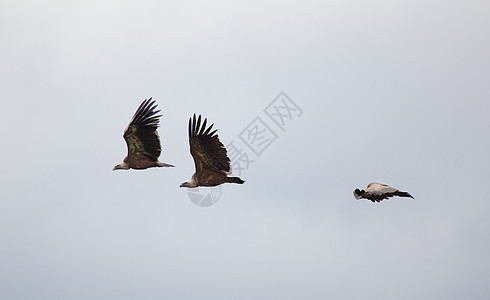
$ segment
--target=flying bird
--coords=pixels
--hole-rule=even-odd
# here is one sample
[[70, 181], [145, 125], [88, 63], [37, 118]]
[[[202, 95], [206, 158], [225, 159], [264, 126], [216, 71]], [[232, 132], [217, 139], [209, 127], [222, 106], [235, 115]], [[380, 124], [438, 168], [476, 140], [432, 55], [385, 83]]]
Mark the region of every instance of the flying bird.
[[384, 184], [374, 182], [369, 184], [368, 184], [367, 188], [362, 190], [355, 189], [353, 193], [355, 198], [358, 200], [364, 198], [372, 201], [373, 202], [379, 202], [392, 196], [407, 197], [413, 198], [414, 197], [407, 192], [404, 192], [397, 189]]
[[245, 181], [237, 177], [227, 177], [231, 173], [230, 160], [227, 155], [227, 151], [220, 141], [216, 132], [217, 130], [211, 131], [213, 124], [206, 128], [207, 122], [207, 117], [201, 125], [201, 114], [196, 121], [195, 113], [192, 118], [189, 118], [188, 130], [189, 138], [190, 152], [193, 157], [195, 164], [195, 173], [192, 175], [191, 180], [183, 182], [179, 187], [185, 187], [192, 188], [200, 186], [216, 186], [226, 182], [231, 183], [243, 184]]
[[157, 130], [160, 115], [156, 115], [160, 110], [155, 110], [157, 106], [151, 97], [143, 101], [132, 118], [123, 135], [127, 145], [128, 153], [124, 160], [113, 168], [113, 170], [122, 169], [146, 169], [152, 167], [174, 167], [173, 165], [157, 161], [161, 153], [161, 145]]

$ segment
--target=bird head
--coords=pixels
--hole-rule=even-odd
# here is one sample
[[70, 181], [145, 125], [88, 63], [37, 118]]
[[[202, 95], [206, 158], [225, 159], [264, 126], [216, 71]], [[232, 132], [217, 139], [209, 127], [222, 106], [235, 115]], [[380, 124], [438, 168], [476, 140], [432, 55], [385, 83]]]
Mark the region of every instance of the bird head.
[[354, 193], [353, 193], [356, 199], [358, 200], [362, 198], [362, 197], [365, 193], [365, 191], [363, 190], [355, 189]]
[[125, 163], [123, 162], [113, 167], [113, 170], [123, 169], [128, 170], [129, 168], [129, 166]]
[[180, 183], [180, 187], [194, 188], [198, 186], [197, 185], [195, 181], [191, 180], [187, 181], [186, 181], [181, 184]]

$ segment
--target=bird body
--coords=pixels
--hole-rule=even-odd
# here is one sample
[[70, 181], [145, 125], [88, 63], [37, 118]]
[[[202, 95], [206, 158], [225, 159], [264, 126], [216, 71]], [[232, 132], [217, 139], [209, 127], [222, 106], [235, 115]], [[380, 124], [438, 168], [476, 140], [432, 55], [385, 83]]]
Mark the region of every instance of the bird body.
[[128, 153], [122, 162], [114, 167], [113, 170], [122, 169], [145, 169], [153, 167], [173, 167], [173, 165], [164, 163], [158, 160], [162, 150], [159, 136], [157, 130], [159, 123], [159, 118], [162, 115], [156, 115], [160, 110], [155, 110], [157, 106], [152, 98], [150, 98], [143, 101], [135, 113], [125, 130], [123, 136], [127, 145]]
[[355, 198], [358, 200], [364, 198], [372, 201], [373, 202], [379, 202], [392, 196], [407, 197], [413, 198], [414, 197], [407, 192], [401, 191], [388, 185], [374, 182], [371, 182], [364, 190], [355, 189], [353, 193]]
[[213, 124], [206, 128], [207, 122], [207, 118], [201, 123], [201, 114], [197, 119], [195, 114], [189, 120], [188, 128], [190, 151], [195, 163], [195, 171], [190, 180], [182, 183], [179, 187], [185, 187], [192, 188], [200, 186], [216, 186], [226, 182], [242, 184], [245, 182], [238, 177], [228, 177], [231, 172], [230, 160], [227, 155], [227, 151], [223, 145], [219, 140], [216, 130], [212, 131]]

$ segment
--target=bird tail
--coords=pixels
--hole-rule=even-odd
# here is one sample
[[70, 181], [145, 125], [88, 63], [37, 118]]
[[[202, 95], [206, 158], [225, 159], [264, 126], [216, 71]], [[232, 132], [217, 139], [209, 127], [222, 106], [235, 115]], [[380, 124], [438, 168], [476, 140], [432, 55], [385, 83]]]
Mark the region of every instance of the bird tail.
[[398, 191], [394, 194], [397, 196], [404, 197], [409, 197], [413, 199], [415, 198], [410, 194], [408, 192]]
[[246, 182], [238, 177], [226, 177], [226, 182], [231, 183], [244, 184], [242, 183]]
[[161, 162], [157, 162], [157, 166], [160, 167], [176, 167], [173, 165]]

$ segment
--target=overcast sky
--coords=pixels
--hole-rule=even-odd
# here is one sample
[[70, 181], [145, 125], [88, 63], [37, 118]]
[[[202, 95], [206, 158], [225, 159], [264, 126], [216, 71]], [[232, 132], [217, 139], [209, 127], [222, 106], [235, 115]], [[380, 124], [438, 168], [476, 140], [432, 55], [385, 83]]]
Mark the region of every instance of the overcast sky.
[[[53, 1], [22, 1], [0, 0], [0, 167], [0, 299], [473, 299], [489, 299], [490, 154], [490, 25], [488, 1], [359, 1]], [[246, 184], [223, 184], [216, 204], [206, 207], [195, 205], [180, 184], [195, 172], [187, 141], [187, 120], [195, 112], [215, 123], [221, 142], [238, 146], [254, 161], [240, 175]], [[159, 131], [164, 149], [160, 160], [177, 166], [139, 171], [111, 171], [127, 155], [122, 133], [140, 102], [153, 96], [163, 114]], [[373, 181], [382, 182], [411, 193], [416, 199], [395, 198], [379, 203], [354, 199], [352, 191]], [[258, 157], [239, 136], [258, 118], [277, 136]], [[263, 110], [279, 96], [298, 106], [282, 129]], [[198, 193], [210, 194], [206, 187]]]

